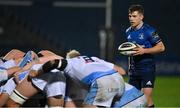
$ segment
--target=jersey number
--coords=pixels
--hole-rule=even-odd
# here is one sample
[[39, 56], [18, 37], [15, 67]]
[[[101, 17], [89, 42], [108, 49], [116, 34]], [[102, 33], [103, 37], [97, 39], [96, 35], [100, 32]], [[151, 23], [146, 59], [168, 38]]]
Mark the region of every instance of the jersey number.
[[84, 59], [86, 63], [90, 63], [95, 61], [91, 58], [86, 56], [83, 56], [83, 60]]

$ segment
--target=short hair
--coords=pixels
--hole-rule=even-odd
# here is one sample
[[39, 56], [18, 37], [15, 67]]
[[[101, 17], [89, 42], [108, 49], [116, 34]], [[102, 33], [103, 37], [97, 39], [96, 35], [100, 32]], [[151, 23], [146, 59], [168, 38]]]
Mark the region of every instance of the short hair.
[[26, 54], [24, 52], [17, 49], [13, 49], [7, 53], [3, 58], [3, 59], [8, 60], [13, 59], [16, 60], [14, 59], [24, 58], [22, 57]]
[[142, 14], [144, 14], [144, 9], [142, 5], [137, 4], [135, 5], [131, 5], [128, 10], [129, 10], [129, 13], [131, 13], [135, 11], [137, 11]]
[[70, 50], [66, 55], [66, 57], [67, 59], [77, 57], [81, 55], [77, 50]]
[[56, 54], [48, 50], [40, 50], [42, 51], [38, 52], [37, 56], [39, 57], [43, 57], [47, 56], [56, 55]]

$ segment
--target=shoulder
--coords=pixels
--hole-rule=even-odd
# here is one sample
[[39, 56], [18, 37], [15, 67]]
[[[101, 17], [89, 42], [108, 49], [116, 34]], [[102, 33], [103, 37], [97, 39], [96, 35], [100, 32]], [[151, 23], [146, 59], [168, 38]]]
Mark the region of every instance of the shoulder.
[[143, 25], [143, 29], [147, 34], [151, 35], [156, 32], [156, 29], [153, 27], [147, 24], [145, 24]]
[[94, 60], [100, 60], [100, 58], [94, 56], [90, 57]]
[[131, 29], [131, 27], [130, 27], [126, 29], [126, 33], [128, 33]]
[[143, 27], [144, 30], [148, 32], [153, 32], [157, 30], [153, 27], [147, 24], [144, 24]]

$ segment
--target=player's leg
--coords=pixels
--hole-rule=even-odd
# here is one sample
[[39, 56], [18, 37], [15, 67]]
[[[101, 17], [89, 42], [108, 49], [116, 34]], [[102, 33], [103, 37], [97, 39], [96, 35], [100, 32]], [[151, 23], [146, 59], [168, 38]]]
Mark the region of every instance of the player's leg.
[[[83, 105], [83, 101], [85, 97], [85, 96], [87, 93], [87, 91], [81, 88], [79, 88], [78, 92], [75, 92], [77, 93], [73, 95], [73, 94], [72, 92], [70, 97], [68, 96], [67, 95], [65, 99], [65, 103], [64, 107], [67, 108], [71, 107], [76, 108], [84, 106]], [[77, 90], [73, 89], [70, 90], [75, 91], [73, 90], [77, 91]], [[76, 97], [73, 97], [74, 95]]]
[[10, 96], [6, 93], [2, 93], [1, 95], [0, 93], [0, 101], [1, 99], [0, 103], [0, 107], [3, 107], [6, 103], [9, 97]]
[[65, 103], [64, 107], [69, 108], [69, 107], [73, 108], [82, 107], [82, 104], [84, 99], [87, 94], [88, 91], [80, 85], [78, 84], [70, 78], [68, 77], [66, 81], [66, 86], [67, 84], [66, 89]]
[[[47, 88], [48, 88], [46, 93], [48, 100], [48, 106], [53, 107], [63, 107], [64, 105], [65, 90], [66, 88], [65, 80], [61, 81], [63, 80], [58, 80], [58, 82], [56, 82], [47, 86]], [[58, 76], [58, 75], [55, 77], [60, 77], [62, 76]]]
[[2, 91], [0, 97], [0, 101], [1, 99], [0, 103], [0, 107], [4, 106], [8, 100], [10, 95], [11, 95], [16, 86], [15, 82], [14, 82], [13, 78], [12, 78], [8, 80], [4, 86], [3, 84]]
[[55, 107], [53, 106], [63, 107], [64, 105], [64, 101], [66, 86], [66, 80], [64, 75], [60, 72], [54, 72], [56, 73], [51, 73], [52, 75], [52, 79], [53, 81], [49, 83], [46, 87], [46, 94], [48, 98], [48, 106]]
[[148, 108], [149, 107], [154, 107], [153, 99], [152, 95], [153, 97], [153, 91], [155, 79], [155, 75], [152, 69], [152, 72], [146, 72], [148, 73], [144, 74], [142, 84], [142, 90], [144, 93], [147, 99]]
[[63, 107], [64, 105], [64, 98], [61, 96], [60, 95], [56, 96], [48, 97], [48, 101], [46, 102], [48, 102], [48, 106], [53, 107]]
[[67, 108], [71, 108], [69, 107], [74, 108], [82, 107], [83, 100], [68, 100], [70, 99], [66, 100], [68, 99], [66, 98], [64, 107]]
[[19, 107], [21, 105], [28, 99], [35, 94], [39, 92], [39, 90], [35, 87], [34, 86], [31, 82], [26, 79], [28, 78], [26, 78], [20, 83], [19, 83], [13, 92], [10, 96], [9, 101], [8, 99], [7, 106], [10, 107]]
[[132, 85], [138, 89], [139, 90], [141, 90], [141, 81], [142, 81], [139, 76], [131, 76], [130, 74], [129, 78], [129, 82], [128, 83]]
[[153, 107], [153, 105], [154, 105], [152, 96], [153, 92], [153, 88], [143, 88], [142, 90], [146, 96], [147, 97], [148, 107]]

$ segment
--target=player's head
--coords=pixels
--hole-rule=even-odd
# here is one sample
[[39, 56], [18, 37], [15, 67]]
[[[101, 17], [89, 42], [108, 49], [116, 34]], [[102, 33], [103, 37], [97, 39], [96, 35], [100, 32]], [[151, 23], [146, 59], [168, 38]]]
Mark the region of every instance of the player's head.
[[63, 57], [56, 54], [50, 51], [46, 50], [43, 50], [39, 52], [38, 53], [37, 55], [40, 62], [40, 63], [44, 63], [50, 60], [57, 59], [63, 59]]
[[38, 57], [50, 56], [55, 55], [56, 55], [56, 54], [48, 50], [40, 50], [42, 51], [38, 52]]
[[18, 59], [23, 58], [23, 56], [26, 54], [24, 52], [17, 49], [12, 49], [11, 51], [6, 54], [3, 58], [5, 60], [9, 60], [13, 59], [14, 60]]
[[136, 27], [140, 24], [141, 24], [144, 17], [144, 10], [142, 6], [140, 5], [131, 5], [129, 8], [129, 20], [132, 27]]
[[137, 5], [139, 4], [135, 5], [131, 5], [129, 8], [129, 13], [131, 13], [135, 11], [136, 11], [143, 15], [144, 13], [144, 7], [143, 9], [142, 5]]
[[66, 55], [66, 57], [67, 59], [76, 57], [82, 55], [76, 50], [70, 50]]

